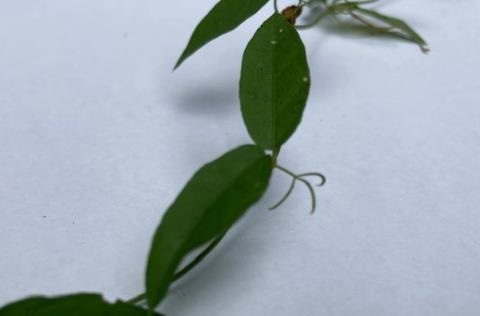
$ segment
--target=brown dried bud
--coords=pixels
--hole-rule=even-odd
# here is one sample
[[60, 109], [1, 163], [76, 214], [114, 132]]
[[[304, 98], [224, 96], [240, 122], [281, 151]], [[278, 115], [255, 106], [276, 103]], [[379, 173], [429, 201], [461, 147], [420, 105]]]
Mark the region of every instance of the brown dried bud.
[[293, 25], [295, 25], [296, 21], [296, 19], [300, 16], [302, 12], [302, 8], [294, 5], [293, 5], [286, 8], [282, 11], [282, 15]]

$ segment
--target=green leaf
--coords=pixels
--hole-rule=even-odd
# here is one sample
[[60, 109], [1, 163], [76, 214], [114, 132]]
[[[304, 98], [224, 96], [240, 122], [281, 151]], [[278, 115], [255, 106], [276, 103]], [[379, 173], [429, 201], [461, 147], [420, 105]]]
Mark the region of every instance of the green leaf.
[[181, 65], [184, 61], [204, 45], [216, 38], [224, 34], [233, 30], [263, 7], [269, 0], [220, 0], [220, 1], [197, 26], [192, 35], [187, 46], [180, 57], [175, 66], [175, 69]]
[[71, 295], [51, 298], [41, 297], [35, 297], [29, 298], [7, 305], [0, 309], [0, 316], [67, 316], [71, 315], [80, 316], [102, 316], [106, 315], [113, 316], [144, 316], [151, 315], [147, 310], [118, 301], [113, 304], [105, 302], [99, 294], [75, 294]]
[[399, 19], [381, 14], [375, 11], [371, 10], [365, 9], [358, 7], [354, 11], [373, 18], [382, 22], [390, 26], [392, 28], [386, 30], [386, 32], [398, 35], [410, 41], [416, 43], [420, 47], [423, 52], [429, 52], [429, 47], [425, 40], [406, 23]]
[[243, 118], [252, 139], [260, 146], [266, 149], [279, 150], [280, 146], [292, 135], [301, 120], [307, 99], [310, 85], [310, 75], [304, 46], [295, 28], [280, 14], [273, 14], [257, 31], [244, 52], [242, 66], [240, 84], [240, 99]]
[[150, 308], [156, 307], [165, 295], [177, 269], [182, 259], [192, 250], [204, 244], [228, 230], [241, 216], [246, 210], [262, 196], [268, 184], [272, 170], [272, 161], [270, 156], [266, 155], [260, 147], [253, 145], [246, 145], [237, 148], [225, 154], [216, 160], [203, 166], [191, 179], [165, 214], [154, 236], [147, 266], [146, 279], [147, 301]]

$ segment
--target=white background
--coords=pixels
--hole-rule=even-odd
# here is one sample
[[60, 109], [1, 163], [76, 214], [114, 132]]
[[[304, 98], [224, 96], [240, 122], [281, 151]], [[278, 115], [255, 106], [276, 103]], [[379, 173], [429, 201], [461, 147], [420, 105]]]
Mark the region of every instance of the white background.
[[[290, 179], [277, 172], [266, 195], [239, 224], [209, 260], [173, 289], [160, 309], [170, 316], [253, 315], [436, 315], [478, 315], [480, 311], [480, 52], [480, 3], [475, 0], [391, 0], [381, 4], [381, 11], [404, 18], [427, 38], [433, 51], [425, 56], [411, 43], [330, 32], [325, 27], [302, 32], [312, 72], [311, 96], [301, 126], [282, 151], [279, 163], [297, 172], [320, 171], [328, 176], [328, 184], [318, 192], [318, 212], [310, 217], [308, 192], [299, 185], [289, 201], [274, 213], [266, 210], [285, 192]], [[153, 232], [165, 210], [194, 171], [204, 163], [249, 140], [241, 119], [237, 94], [242, 50], [255, 30], [272, 12], [271, 3], [243, 26], [202, 49], [173, 74], [171, 70], [197, 22], [207, 13], [216, 1], [106, 0], [0, 0], [0, 304], [32, 294], [50, 295], [80, 291], [104, 292], [108, 299], [128, 298], [142, 291], [145, 260]]]

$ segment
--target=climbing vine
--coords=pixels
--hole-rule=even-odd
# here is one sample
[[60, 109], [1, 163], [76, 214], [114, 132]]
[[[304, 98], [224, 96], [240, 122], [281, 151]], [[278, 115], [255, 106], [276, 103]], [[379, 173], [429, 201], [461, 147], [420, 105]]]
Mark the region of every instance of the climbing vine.
[[[100, 294], [78, 294], [49, 298], [39, 296], [25, 299], [7, 305], [0, 309], [0, 316], [31, 315], [161, 315], [154, 311], [167, 295], [170, 285], [190, 271], [209, 254], [222, 239], [236, 221], [255, 203], [260, 199], [267, 188], [273, 171], [278, 170], [291, 178], [291, 183], [286, 192], [270, 209], [278, 208], [285, 202], [298, 184], [302, 184], [309, 192], [311, 199], [311, 213], [317, 208], [315, 186], [323, 186], [326, 181], [324, 175], [318, 172], [295, 173], [277, 163], [283, 145], [292, 135], [300, 124], [312, 81], [306, 56], [305, 48], [298, 31], [315, 27], [328, 18], [331, 22], [347, 28], [361, 28], [375, 35], [389, 35], [415, 43], [425, 53], [429, 49], [424, 39], [402, 20], [375, 11], [370, 6], [375, 0], [356, 1], [338, 0], [302, 0], [281, 10], [275, 0], [273, 4], [274, 12], [257, 30], [248, 44], [243, 55], [239, 88], [240, 105], [244, 123], [253, 143], [235, 148], [199, 169], [188, 182], [166, 212], [153, 237], [146, 268], [145, 291], [134, 298], [110, 303], [106, 302]], [[198, 50], [214, 39], [233, 30], [267, 4], [270, 0], [220, 0], [199, 23], [174, 68], [179, 67]], [[197, 257], [181, 268], [184, 258], [195, 249], [202, 249]]]

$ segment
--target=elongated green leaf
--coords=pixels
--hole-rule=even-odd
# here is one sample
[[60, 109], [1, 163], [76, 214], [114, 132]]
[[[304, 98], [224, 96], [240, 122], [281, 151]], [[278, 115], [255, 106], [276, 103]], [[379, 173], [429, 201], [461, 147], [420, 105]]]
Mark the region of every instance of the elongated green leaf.
[[151, 315], [147, 310], [124, 303], [119, 301], [113, 304], [106, 303], [99, 294], [76, 294], [72, 295], [51, 298], [41, 297], [35, 297], [29, 298], [7, 305], [0, 309], [0, 316], [68, 316], [72, 315], [79, 316], [143, 316]]
[[201, 168], [186, 185], [164, 216], [154, 236], [148, 261], [146, 276], [147, 302], [150, 308], [154, 308], [164, 297], [173, 278], [176, 269], [186, 254], [192, 250], [202, 245], [228, 230], [235, 221], [255, 202], [261, 197], [268, 184], [272, 169], [271, 157], [265, 154], [260, 147], [253, 145], [245, 145], [231, 151], [214, 161]]
[[185, 60], [203, 46], [214, 39], [224, 34], [233, 30], [259, 10], [269, 1], [267, 0], [220, 0], [220, 1], [197, 26], [192, 35], [187, 46], [176, 64], [175, 68], [179, 67]]
[[301, 120], [308, 95], [310, 84], [310, 76], [304, 46], [296, 30], [282, 15], [274, 14], [261, 26], [247, 46], [243, 56], [240, 85], [240, 97], [242, 114], [249, 133], [253, 140], [260, 146], [266, 149], [278, 149], [294, 132]]
[[358, 7], [355, 11], [378, 20], [392, 27], [392, 29], [387, 31], [387, 32], [396, 34], [410, 41], [416, 43], [420, 47], [423, 52], [427, 52], [429, 50], [428, 45], [425, 40], [406, 23], [399, 19], [381, 14], [375, 11], [362, 8]]

